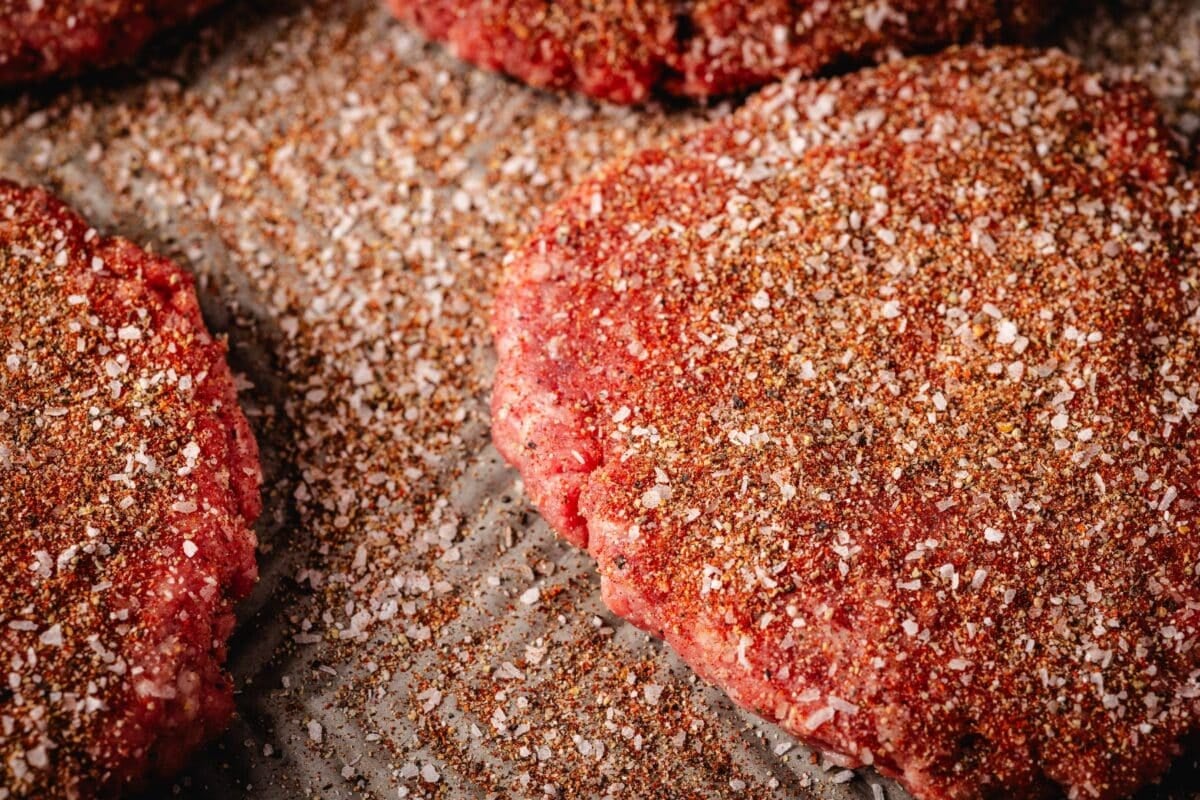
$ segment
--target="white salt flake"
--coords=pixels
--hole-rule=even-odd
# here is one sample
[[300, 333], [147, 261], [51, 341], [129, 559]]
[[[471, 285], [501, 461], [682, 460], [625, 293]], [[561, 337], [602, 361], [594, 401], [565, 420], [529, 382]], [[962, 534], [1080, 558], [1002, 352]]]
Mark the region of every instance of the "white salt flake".
[[996, 342], [1000, 344], [1011, 344], [1016, 341], [1019, 331], [1017, 325], [1010, 320], [1004, 319], [999, 324], [997, 328], [996, 338]]
[[804, 721], [804, 727], [809, 731], [814, 731], [834, 717], [836, 712], [832, 707], [824, 706], [812, 712]]
[[63, 643], [63, 638], [61, 626], [56, 623], [42, 633], [39, 637], [39, 641], [44, 645], [56, 647], [61, 647]]
[[827, 93], [823, 93], [807, 108], [807, 115], [810, 121], [817, 122], [824, 119], [833, 114], [836, 106], [836, 98], [833, 94]]

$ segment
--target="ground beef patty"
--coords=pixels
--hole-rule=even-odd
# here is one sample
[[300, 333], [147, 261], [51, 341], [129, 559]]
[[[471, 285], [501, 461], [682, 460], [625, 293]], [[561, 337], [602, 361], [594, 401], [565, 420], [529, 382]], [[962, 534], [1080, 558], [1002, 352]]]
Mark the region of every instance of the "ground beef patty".
[[53, 76], [75, 75], [89, 67], [109, 65], [129, 58], [136, 54], [155, 32], [182, 23], [215, 4], [218, 0], [0, 0], [0, 85], [40, 80]]
[[623, 0], [387, 0], [394, 14], [434, 39], [447, 42], [461, 58], [491, 69], [501, 70], [540, 88], [578, 89], [596, 97], [620, 103], [642, 102], [654, 88], [689, 97], [721, 95], [765, 83], [795, 68], [809, 75], [834, 63], [880, 60], [890, 50], [915, 51], [967, 40], [1031, 35], [1051, 16], [1059, 3], [1022, 0], [998, 3], [992, 0], [905, 0], [883, 4], [872, 0], [835, 0], [824, 2], [696, 0], [684, 3], [667, 0], [631, 3]]
[[665, 639], [699, 672], [743, 703], [846, 764], [873, 764], [923, 798], [1121, 797], [1162, 771], [1196, 723], [1200, 690], [1197, 468], [1200, 440], [1192, 430], [1200, 389], [1200, 199], [1146, 93], [1136, 85], [1106, 85], [1060, 53], [965, 49], [819, 82], [787, 82], [764, 91], [736, 114], [690, 136], [609, 166], [548, 211], [536, 235], [511, 258], [494, 311], [499, 362], [493, 405], [494, 440], [553, 527], [597, 557], [606, 601], [619, 614]]
[[0, 182], [0, 654], [0, 798], [104, 797], [177, 767], [196, 745], [226, 724], [232, 710], [230, 681], [221, 668], [234, 619], [232, 607], [256, 579], [252, 523], [260, 511], [256, 444], [238, 405], [224, 346], [205, 331], [190, 278], [176, 266], [123, 240], [104, 238], [47, 193]]

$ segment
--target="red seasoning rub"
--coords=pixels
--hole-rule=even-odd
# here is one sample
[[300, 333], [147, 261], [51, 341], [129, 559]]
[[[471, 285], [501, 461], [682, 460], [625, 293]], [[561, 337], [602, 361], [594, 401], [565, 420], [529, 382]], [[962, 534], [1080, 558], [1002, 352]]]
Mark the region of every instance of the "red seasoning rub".
[[1200, 291], [1200, 199], [1145, 91], [1131, 84], [1104, 84], [1061, 53], [966, 49], [819, 82], [786, 82], [760, 94], [733, 116], [664, 147], [612, 164], [565, 197], [511, 261], [494, 310], [499, 363], [493, 404], [494, 442], [524, 476], [528, 492], [554, 527], [597, 557], [606, 601], [618, 613], [668, 641], [696, 670], [735, 698], [847, 765], [869, 764], [900, 779], [918, 798], [1122, 797], [1161, 773], [1196, 724], [1200, 687], [1196, 642], [1200, 589], [1195, 435]]
[[997, 3], [990, 0], [901, 0], [885, 4], [871, 0], [833, 0], [829, 2], [694, 0], [682, 3], [669, 0], [631, 3], [624, 0], [387, 0], [395, 15], [437, 41], [447, 42], [460, 57], [486, 68], [503, 71], [537, 87], [580, 90], [595, 97], [619, 103], [642, 102], [655, 88], [677, 95], [702, 98], [760, 86], [795, 68], [808, 75], [838, 63], [882, 60], [890, 50], [915, 51], [965, 41], [1000, 38], [1028, 38], [1053, 16], [1060, 3], [1031, 0]]
[[157, 31], [185, 22], [215, 4], [217, 0], [0, 0], [0, 85], [36, 81], [56, 76], [76, 75], [93, 66], [107, 66], [133, 57]]
[[252, 524], [259, 512], [260, 473], [254, 439], [240, 410], [223, 346], [205, 331], [190, 278], [173, 264], [120, 239], [105, 238], [47, 193], [0, 182], [0, 654], [0, 798], [104, 797], [178, 767], [194, 747], [226, 724], [232, 710], [231, 683], [221, 667], [235, 603], [256, 579]]

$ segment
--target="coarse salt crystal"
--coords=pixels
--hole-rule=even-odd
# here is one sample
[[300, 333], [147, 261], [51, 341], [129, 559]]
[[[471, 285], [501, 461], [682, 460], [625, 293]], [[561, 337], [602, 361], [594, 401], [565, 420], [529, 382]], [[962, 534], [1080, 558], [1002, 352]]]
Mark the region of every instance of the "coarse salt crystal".
[[646, 491], [641, 497], [642, 506], [647, 509], [654, 509], [659, 507], [663, 501], [670, 499], [673, 490], [668, 486], [659, 484]]
[[834, 112], [836, 105], [836, 97], [832, 94], [828, 93], [824, 93], [817, 97], [815, 102], [810, 105], [807, 110], [807, 115], [810, 121], [816, 122], [826, 118]]
[[974, 589], [980, 588], [986, 580], [988, 573], [987, 569], [977, 568], [975, 572], [970, 585]]
[[1016, 341], [1019, 331], [1015, 323], [1004, 318], [999, 324], [997, 328], [996, 341], [1000, 344], [1011, 344]]
[[1168, 487], [1158, 505], [1158, 511], [1166, 511], [1174, 501], [1178, 495], [1178, 492], [1176, 487], [1172, 485]]
[[814, 731], [834, 717], [836, 713], [834, 709], [828, 706], [824, 706], [812, 712], [804, 721], [804, 727], [809, 731]]
[[49, 763], [48, 755], [45, 746], [39, 745], [26, 751], [25, 755], [25, 759], [28, 765], [36, 769], [43, 769], [47, 767]]
[[61, 626], [56, 623], [42, 633], [39, 637], [41, 643], [49, 646], [60, 647], [63, 643], [63, 638]]
[[839, 712], [851, 715], [857, 714], [859, 710], [859, 706], [844, 699], [833, 695], [829, 695], [828, 700], [829, 706]]

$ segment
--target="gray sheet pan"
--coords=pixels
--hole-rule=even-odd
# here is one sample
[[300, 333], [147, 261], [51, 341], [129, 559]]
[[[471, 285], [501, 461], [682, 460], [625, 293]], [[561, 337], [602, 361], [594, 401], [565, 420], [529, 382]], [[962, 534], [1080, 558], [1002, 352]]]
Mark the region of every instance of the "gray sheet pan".
[[[197, 275], [209, 323], [230, 336], [232, 362], [247, 379], [244, 399], [259, 435], [267, 471], [267, 510], [260, 526], [262, 581], [243, 608], [229, 663], [238, 683], [239, 719], [183, 776], [149, 791], [147, 798], [659, 797], [906, 798], [900, 788], [871, 774], [854, 775], [819, 759], [701, 683], [668, 650], [606, 612], [589, 559], [556, 540], [521, 497], [520, 483], [488, 443], [486, 401], [493, 360], [486, 326], [491, 285], [505, 250], [535, 224], [539, 208], [585, 172], [617, 153], [728, 111], [727, 107], [621, 110], [537, 92], [468, 68], [402, 30], [370, 0], [232, 2], [193, 28], [164, 40], [141, 65], [80, 84], [0, 99], [0, 176], [50, 184], [102, 227], [170, 252]], [[1149, 77], [1183, 132], [1194, 132], [1200, 3], [1176, 0], [1085, 19], [1054, 34], [1100, 68]], [[1199, 798], [1200, 766], [1186, 756], [1170, 778], [1145, 798]]]

